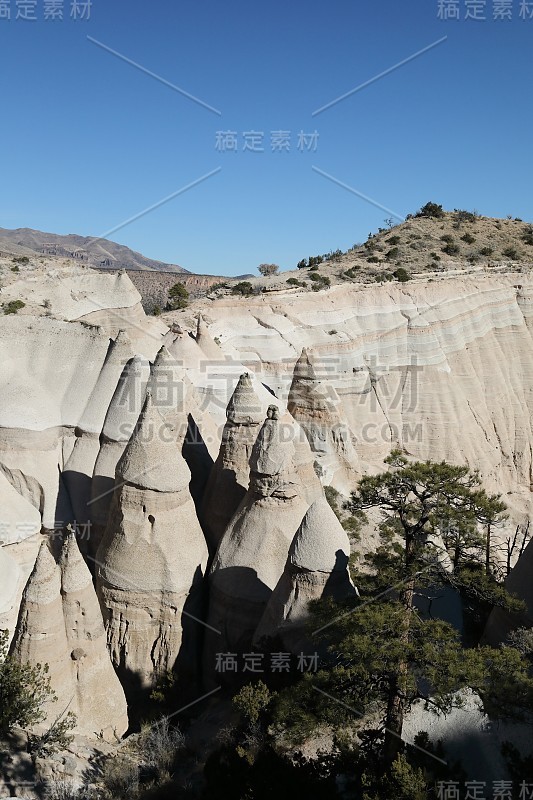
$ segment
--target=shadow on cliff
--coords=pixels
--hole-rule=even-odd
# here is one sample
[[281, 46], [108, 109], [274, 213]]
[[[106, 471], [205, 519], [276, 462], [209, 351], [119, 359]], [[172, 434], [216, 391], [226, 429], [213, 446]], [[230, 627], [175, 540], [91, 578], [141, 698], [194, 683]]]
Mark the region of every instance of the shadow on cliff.
[[195, 505], [197, 515], [201, 523], [201, 515], [200, 510], [206, 485], [214, 463], [211, 457], [194, 418], [189, 413], [188, 418], [188, 429], [182, 447], [182, 454], [191, 472], [191, 480], [189, 485], [189, 489]]

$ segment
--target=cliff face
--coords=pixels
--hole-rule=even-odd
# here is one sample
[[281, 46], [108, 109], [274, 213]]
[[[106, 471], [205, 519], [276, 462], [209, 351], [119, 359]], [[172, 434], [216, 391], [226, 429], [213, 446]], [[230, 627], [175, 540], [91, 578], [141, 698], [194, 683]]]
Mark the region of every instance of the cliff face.
[[[96, 637], [102, 650], [104, 623], [111, 660], [125, 681], [131, 675], [146, 687], [162, 672], [179, 667], [194, 671], [204, 635], [204, 666], [213, 673], [215, 653], [250, 647], [256, 638], [282, 631], [289, 647], [301, 646], [307, 599], [327, 591], [352, 592], [345, 566], [346, 542], [323, 502], [321, 482], [347, 492], [362, 473], [382, 471], [385, 456], [398, 445], [416, 459], [446, 460], [479, 468], [486, 488], [503, 494], [514, 524], [530, 514], [533, 465], [533, 285], [511, 275], [415, 280], [406, 285], [336, 286], [326, 291], [302, 293], [286, 290], [245, 299], [227, 296], [168, 316], [170, 326], [145, 316], [129, 279], [67, 269], [64, 276], [47, 273], [21, 277], [9, 292], [29, 302], [17, 317], [1, 316], [0, 495], [5, 509], [0, 536], [0, 624], [15, 632], [13, 652], [50, 661], [54, 682], [82, 702], [80, 687], [92, 685], [91, 652], [79, 660], [76, 639]], [[85, 564], [77, 551], [60, 557], [52, 545], [56, 535], [75, 520]], [[94, 572], [100, 607], [96, 605], [91, 582], [67, 594], [68, 564]], [[526, 584], [531, 550], [515, 578], [520, 592]], [[53, 541], [33, 570], [38, 549], [45, 537]], [[85, 633], [78, 613], [80, 596], [88, 609]], [[122, 699], [112, 716], [124, 726]], [[324, 551], [317, 546], [324, 527]]]
[[531, 423], [533, 370], [530, 359], [533, 324], [533, 286], [524, 284], [524, 276], [505, 276], [423, 281], [373, 287], [337, 286], [323, 292], [292, 294], [289, 300], [286, 292], [239, 301], [227, 298], [214, 303], [209, 309], [212, 333], [222, 341], [225, 351], [260, 370], [261, 377], [279, 396], [288, 399], [296, 362], [306, 347], [316, 377], [341, 398], [337, 409], [349, 427], [359, 463], [354, 465], [358, 472], [378, 468], [393, 445], [404, 447], [413, 457], [458, 462], [479, 468], [488, 488], [508, 493], [506, 502], [524, 512], [528, 508], [532, 471], [533, 432]]

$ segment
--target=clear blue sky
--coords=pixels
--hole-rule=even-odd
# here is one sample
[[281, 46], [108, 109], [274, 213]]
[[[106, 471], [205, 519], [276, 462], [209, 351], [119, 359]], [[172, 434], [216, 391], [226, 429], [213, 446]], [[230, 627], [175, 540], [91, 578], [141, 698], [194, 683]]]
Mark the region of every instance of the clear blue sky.
[[[1, 117], [0, 227], [32, 227], [58, 233], [100, 235], [220, 166], [222, 171], [110, 236], [150, 257], [180, 264], [193, 271], [221, 274], [252, 272], [264, 260], [292, 269], [300, 258], [362, 241], [390, 215], [312, 170], [314, 166], [402, 216], [430, 200], [488, 215], [533, 218], [531, 77], [533, 73], [533, 20], [519, 17], [520, 0], [513, 0], [513, 20], [493, 20], [493, 0], [486, 0], [486, 21], [437, 19], [438, 0], [363, 2], [359, 0], [272, 0], [268, 3], [204, 0], [93, 0], [90, 20], [43, 20], [45, 0], [37, 0], [38, 22], [15, 20], [16, 0], [11, 0], [12, 19], [0, 19]], [[222, 112], [220, 117], [87, 40], [89, 35]], [[445, 36], [448, 40], [314, 117], [312, 112]], [[221, 152], [215, 148], [217, 130], [238, 132], [238, 152]], [[243, 152], [243, 131], [264, 132], [264, 152]], [[291, 131], [291, 152], [271, 152], [271, 131]], [[315, 153], [297, 150], [299, 131], [320, 133]], [[460, 14], [464, 18], [466, 0], [459, 0]], [[66, 18], [71, 0], [64, 0]]]

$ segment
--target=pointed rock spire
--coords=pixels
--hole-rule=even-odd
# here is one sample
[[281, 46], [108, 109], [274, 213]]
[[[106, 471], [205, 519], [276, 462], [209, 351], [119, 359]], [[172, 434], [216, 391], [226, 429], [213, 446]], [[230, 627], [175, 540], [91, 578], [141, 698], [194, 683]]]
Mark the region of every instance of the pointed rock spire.
[[264, 418], [263, 406], [254, 389], [251, 377], [248, 373], [242, 373], [226, 409], [227, 421], [223, 431], [220, 449], [217, 459], [212, 468], [204, 494], [202, 506], [203, 510], [202, 517], [211, 552], [215, 552], [226, 527], [246, 493], [248, 488], [250, 471], [249, 464], [252, 448], [256, 439], [260, 424]]
[[169, 422], [164, 420], [153, 402], [151, 391], [148, 390], [143, 409], [136, 428], [117, 466], [116, 474], [117, 479], [141, 488], [162, 492], [178, 492], [185, 488], [190, 480], [190, 471], [178, 448], [176, 428]]
[[291, 439], [296, 428], [290, 419], [280, 420], [278, 408], [271, 405], [250, 457], [250, 483], [248, 491], [224, 532], [212, 564], [210, 575], [210, 601], [208, 622], [211, 627], [223, 632], [222, 636], [213, 636], [208, 630], [204, 663], [206, 680], [213, 676], [215, 652], [240, 652], [251, 645], [253, 634], [263, 614], [270, 595], [282, 575], [291, 541], [308, 507], [303, 487], [299, 480], [293, 460], [295, 449]]
[[151, 371], [148, 389], [152, 394], [152, 399], [158, 410], [162, 416], [175, 418], [186, 410], [186, 396], [188, 383], [183, 365], [178, 363], [164, 343], [156, 355]]
[[353, 446], [352, 435], [348, 424], [342, 413], [342, 406], [339, 396], [331, 383], [320, 379], [310, 357], [309, 351], [304, 348], [296, 364], [288, 397], [288, 411], [299, 424], [305, 433], [312, 451], [315, 455], [317, 473], [325, 478], [325, 482], [330, 483], [335, 479], [335, 484], [349, 489], [353, 482], [355, 465], [359, 462]]
[[220, 359], [223, 355], [222, 351], [211, 335], [201, 312], [198, 317], [197, 325], [196, 342], [207, 357], [213, 359]]
[[24, 591], [17, 625], [11, 648], [12, 653], [22, 663], [39, 664], [48, 664], [52, 688], [57, 696], [57, 703], [49, 703], [45, 710], [48, 717], [63, 712], [67, 709], [76, 711], [72, 706], [75, 696], [72, 677], [70, 651], [66, 633], [61, 594], [61, 572], [48, 546], [47, 541], [43, 540], [35, 564]]
[[262, 640], [280, 636], [284, 646], [295, 653], [307, 650], [310, 644], [306, 640], [305, 625], [308, 618], [308, 605], [311, 600], [330, 595], [339, 600], [355, 594], [355, 589], [350, 579], [348, 567], [350, 545], [348, 537], [324, 496], [312, 504], [306, 513], [293, 539], [283, 573], [269, 600], [254, 636], [254, 642], [258, 644]]
[[256, 393], [253, 386], [251, 377], [249, 373], [243, 373], [240, 377], [236, 387], [229, 401], [226, 412], [227, 420], [235, 425], [258, 425], [264, 418], [263, 406]]
[[66, 632], [71, 654], [73, 673], [73, 686], [76, 697], [78, 727], [89, 732], [98, 731], [124, 733], [128, 727], [127, 705], [123, 689], [113, 668], [107, 648], [106, 636], [101, 611], [90, 573], [77, 544], [75, 532], [71, 527], [64, 540], [60, 560], [63, 612]]

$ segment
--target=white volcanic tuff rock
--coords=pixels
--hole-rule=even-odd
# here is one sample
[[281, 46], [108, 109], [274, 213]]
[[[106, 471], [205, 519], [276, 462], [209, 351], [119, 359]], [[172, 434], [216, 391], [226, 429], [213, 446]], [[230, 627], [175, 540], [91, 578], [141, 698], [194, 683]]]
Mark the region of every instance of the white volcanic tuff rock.
[[497, 645], [504, 641], [513, 628], [524, 626], [533, 628], [533, 540], [531, 540], [507, 578], [504, 587], [510, 592], [526, 603], [526, 611], [520, 615], [512, 616], [498, 606], [494, 608], [488, 620], [483, 637], [491, 644]]
[[10, 555], [5, 547], [0, 546], [0, 630], [8, 630], [12, 637], [17, 616], [18, 604], [18, 593], [21, 574], [20, 568]]
[[0, 544], [8, 545], [22, 541], [33, 536], [41, 530], [41, 517], [38, 509], [18, 492], [9, 481], [4, 472], [0, 470]]
[[201, 616], [202, 580], [207, 561], [207, 547], [189, 491], [190, 472], [180, 452], [181, 444], [167, 419], [163, 419], [148, 394], [138, 425], [117, 467], [115, 491], [107, 529], [97, 554], [97, 587], [104, 614], [112, 659], [125, 678], [136, 676], [148, 685], [156, 674], [172, 669], [179, 657], [178, 666], [193, 671], [196, 654], [196, 638], [200, 633], [197, 623], [188, 624], [188, 615]]
[[89, 514], [93, 523], [93, 533], [91, 547], [94, 556], [108, 519], [113, 494], [116, 466], [124, 451], [138, 421], [145, 398], [146, 389], [150, 376], [150, 366], [148, 361], [139, 356], [135, 356], [124, 366], [121, 376], [106, 414], [101, 445], [94, 467]]
[[100, 451], [100, 436], [111, 401], [115, 393], [125, 366], [132, 357], [132, 344], [125, 331], [120, 331], [116, 338], [110, 342], [109, 348], [99, 376], [85, 407], [77, 429], [77, 433], [72, 451], [65, 462], [63, 472], [64, 481], [70, 496], [76, 521], [86, 523], [91, 516], [90, 502], [92, 491], [92, 479], [96, 462]]
[[69, 533], [65, 539], [61, 555], [62, 591], [63, 612], [68, 642], [71, 649], [72, 670], [75, 682], [78, 728], [89, 733], [105, 731], [123, 734], [128, 728], [127, 706], [123, 690], [110, 661], [102, 615], [90, 572], [80, 553], [74, 533]]
[[11, 651], [20, 662], [48, 664], [51, 683], [57, 697], [57, 703], [48, 703], [45, 708], [48, 723], [67, 710], [74, 712], [77, 718], [76, 730], [91, 735], [101, 732], [108, 736], [124, 734], [128, 726], [126, 703], [124, 695], [109, 658], [102, 619], [90, 574], [82, 558], [73, 535], [69, 535], [64, 543], [59, 567], [44, 540], [41, 545], [35, 566], [26, 585]]
[[227, 407], [227, 419], [222, 436], [222, 441], [218, 457], [212, 469], [205, 491], [202, 504], [203, 508], [202, 517], [211, 550], [215, 551], [231, 518], [238, 508], [248, 489], [250, 469], [249, 462], [253, 447], [259, 431], [259, 426], [265, 419], [265, 410], [254, 389], [251, 376], [247, 373], [242, 374]]
[[141, 304], [141, 296], [125, 272], [103, 274], [89, 269], [69, 266], [23, 276], [3, 289], [6, 300], [23, 300], [32, 312], [43, 313], [44, 305], [48, 304], [47, 315], [68, 321], [82, 320], [94, 326], [101, 326], [103, 331], [114, 338], [121, 329], [125, 329], [134, 343], [136, 351], [151, 359], [157, 350], [159, 338], [167, 329], [160, 319], [146, 317]]
[[196, 341], [205, 356], [211, 360], [224, 360], [224, 354], [222, 350], [210, 334], [209, 329], [201, 313], [198, 315]]
[[305, 626], [309, 618], [308, 602], [329, 595], [340, 601], [356, 593], [349, 575], [348, 564], [350, 553], [350, 544], [346, 533], [326, 500], [323, 496], [313, 503], [306, 513], [294, 537], [283, 573], [270, 598], [254, 636], [254, 643], [259, 644], [265, 639], [281, 638], [282, 645], [295, 654], [317, 648], [310, 642]]
[[177, 419], [178, 415], [182, 415], [186, 407], [186, 398], [190, 382], [187, 377], [185, 368], [169, 351], [163, 344], [158, 352], [152, 367], [148, 384], [148, 389], [151, 393], [153, 402], [162, 416]]
[[[529, 356], [531, 349], [531, 284], [515, 289], [516, 276], [481, 276], [372, 287], [338, 286], [326, 292], [301, 294], [296, 300], [280, 291], [274, 297], [249, 298], [246, 303], [228, 297], [210, 304], [211, 331], [224, 340], [224, 349], [233, 349], [241, 360], [253, 353], [270, 385], [288, 390], [292, 376], [284, 364], [275, 364], [278, 354], [292, 363], [302, 347], [312, 347], [314, 363], [334, 366], [331, 382], [342, 401], [342, 412], [355, 436], [363, 471], [377, 468], [393, 446], [401, 445], [418, 458], [444, 459], [480, 467], [489, 491], [513, 491], [508, 503], [523, 512], [530, 506], [529, 484], [533, 468], [533, 432], [531, 428], [533, 370]], [[336, 329], [335, 337], [327, 332]]]
[[358, 458], [353, 446], [351, 432], [343, 416], [340, 399], [336, 391], [327, 380], [321, 380], [317, 375], [310, 359], [309, 352], [304, 348], [296, 364], [288, 397], [288, 410], [301, 426], [317, 459], [318, 466], [327, 483], [334, 482], [346, 491], [350, 490], [356, 478], [355, 472], [358, 462]]
[[222, 632], [219, 637], [208, 631], [204, 659], [206, 678], [210, 677], [215, 667], [215, 653], [240, 650], [248, 648], [272, 591], [281, 577], [292, 539], [309, 505], [305, 498], [293, 461], [295, 450], [293, 442], [286, 437], [287, 427], [282, 424], [274, 410], [269, 409], [269, 415], [262, 428], [252, 451], [250, 462], [250, 485], [247, 493], [224, 533], [210, 571], [210, 584], [209, 625]]

